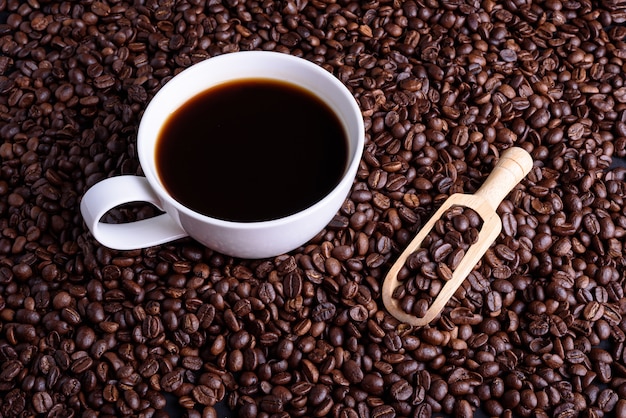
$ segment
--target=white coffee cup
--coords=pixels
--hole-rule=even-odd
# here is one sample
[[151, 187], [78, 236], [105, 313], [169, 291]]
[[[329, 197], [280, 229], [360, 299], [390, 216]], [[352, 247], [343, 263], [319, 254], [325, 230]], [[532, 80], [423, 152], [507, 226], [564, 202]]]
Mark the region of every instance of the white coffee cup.
[[[224, 254], [242, 258], [264, 258], [286, 253], [304, 244], [322, 230], [339, 210], [351, 188], [359, 165], [364, 145], [364, 127], [362, 115], [355, 99], [347, 88], [327, 70], [304, 59], [276, 52], [248, 51], [227, 54], [211, 58], [196, 64], [176, 75], [161, 88], [146, 108], [140, 123], [137, 140], [138, 157], [145, 177], [124, 175], [106, 179], [91, 187], [81, 199], [81, 212], [87, 225], [96, 240], [110, 248], [122, 250], [145, 248], [189, 236], [208, 247]], [[155, 163], [155, 147], [160, 130], [170, 114], [197, 94], [221, 83], [253, 77], [275, 79], [305, 88], [325, 102], [337, 115], [344, 127], [348, 141], [348, 159], [345, 171], [338, 184], [321, 200], [300, 212], [273, 220], [254, 222], [236, 222], [217, 219], [195, 212], [170, 196], [160, 180]], [[113, 208], [130, 202], [149, 202], [166, 213], [152, 218], [120, 224], [102, 223], [102, 217]]]

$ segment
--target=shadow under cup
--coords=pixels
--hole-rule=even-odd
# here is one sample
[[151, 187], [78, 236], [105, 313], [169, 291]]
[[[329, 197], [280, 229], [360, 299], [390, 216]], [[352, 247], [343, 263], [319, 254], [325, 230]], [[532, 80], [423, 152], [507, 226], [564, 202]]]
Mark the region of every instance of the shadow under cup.
[[[169, 81], [152, 100], [144, 113], [138, 133], [138, 152], [141, 165], [147, 180], [157, 196], [163, 210], [188, 234], [199, 242], [224, 254], [245, 258], [261, 258], [273, 256], [292, 250], [305, 243], [325, 227], [339, 209], [350, 190], [361, 158], [364, 142], [364, 131], [362, 115], [355, 99], [343, 84], [323, 68], [305, 60], [284, 54], [273, 52], [252, 51], [232, 53], [208, 59], [185, 70]], [[314, 95], [333, 111], [342, 125], [347, 142], [347, 160], [343, 174], [334, 188], [318, 201], [293, 214], [263, 221], [242, 222], [210, 217], [197, 212], [182, 204], [168, 193], [157, 171], [156, 150], [159, 136], [164, 125], [172, 113], [201, 93], [218, 85], [236, 80], [251, 79], [269, 79], [298, 86]], [[205, 186], [201, 180], [197, 180], [198, 193], [205, 193]]]

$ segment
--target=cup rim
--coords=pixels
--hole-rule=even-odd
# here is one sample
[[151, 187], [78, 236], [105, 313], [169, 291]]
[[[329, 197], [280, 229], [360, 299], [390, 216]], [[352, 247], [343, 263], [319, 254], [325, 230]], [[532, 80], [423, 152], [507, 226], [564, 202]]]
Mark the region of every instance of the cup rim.
[[[174, 76], [155, 94], [146, 107], [140, 121], [137, 136], [137, 152], [142, 170], [150, 185], [159, 197], [163, 201], [188, 217], [217, 226], [223, 226], [232, 229], [241, 229], [250, 230], [283, 225], [309, 216], [337, 198], [339, 193], [344, 193], [345, 188], [350, 186], [354, 182], [365, 144], [365, 133], [363, 117], [357, 100], [343, 83], [329, 71], [311, 61], [285, 53], [270, 51], [237, 51], [208, 58], [192, 65]], [[237, 221], [221, 219], [200, 213], [184, 205], [169, 194], [158, 175], [154, 162], [150, 155], [154, 153], [154, 145], [147, 150], [140, 144], [145, 131], [144, 120], [156, 106], [154, 103], [161, 99], [171, 90], [176, 88], [177, 80], [194, 75], [198, 71], [217, 64], [221, 61], [241, 59], [243, 53], [248, 57], [257, 57], [261, 59], [268, 59], [290, 61], [307, 67], [311, 71], [315, 72], [327, 80], [341, 96], [341, 99], [350, 105], [350, 116], [355, 119], [347, 124], [351, 125], [356, 122], [356, 138], [349, 140], [351, 152], [348, 156], [349, 160], [344, 173], [333, 189], [322, 198], [308, 207], [292, 214], [272, 219], [260, 221]], [[291, 80], [284, 80], [288, 83], [299, 84]], [[301, 86], [315, 94], [311, 89]]]

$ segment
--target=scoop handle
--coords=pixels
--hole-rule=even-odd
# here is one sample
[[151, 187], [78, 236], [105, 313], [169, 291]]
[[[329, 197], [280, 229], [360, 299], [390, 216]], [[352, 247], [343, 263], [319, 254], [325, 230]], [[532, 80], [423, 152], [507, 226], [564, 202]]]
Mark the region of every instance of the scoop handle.
[[474, 194], [480, 197], [490, 204], [495, 211], [501, 202], [518, 183], [526, 176], [533, 166], [533, 161], [531, 156], [525, 149], [518, 147], [512, 147], [504, 151], [501, 155], [493, 170], [478, 191]]

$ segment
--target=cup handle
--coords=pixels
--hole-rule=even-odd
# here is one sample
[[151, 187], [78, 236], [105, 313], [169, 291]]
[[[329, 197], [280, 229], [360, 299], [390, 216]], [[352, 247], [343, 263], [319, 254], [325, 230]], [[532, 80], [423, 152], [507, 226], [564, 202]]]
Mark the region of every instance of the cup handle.
[[162, 210], [161, 203], [145, 177], [125, 175], [106, 179], [96, 184], [85, 193], [81, 202], [80, 209], [87, 226], [97, 241], [110, 248], [120, 250], [130, 250], [148, 247], [168, 242], [188, 236], [187, 232], [182, 229], [168, 213], [143, 220], [119, 224], [110, 224], [99, 221], [106, 212], [122, 204], [134, 202], [145, 202], [150, 203]]

